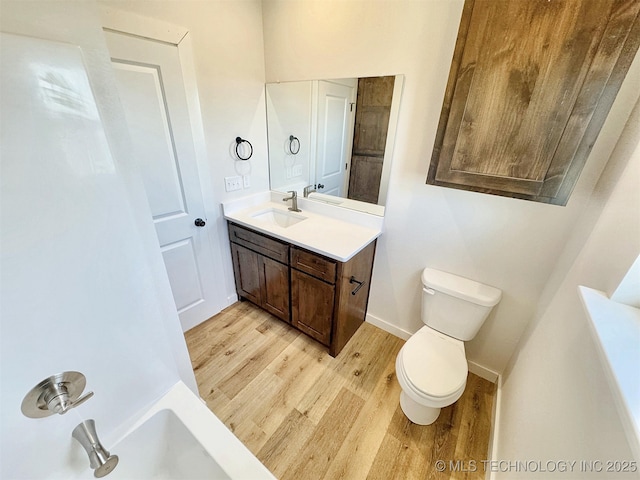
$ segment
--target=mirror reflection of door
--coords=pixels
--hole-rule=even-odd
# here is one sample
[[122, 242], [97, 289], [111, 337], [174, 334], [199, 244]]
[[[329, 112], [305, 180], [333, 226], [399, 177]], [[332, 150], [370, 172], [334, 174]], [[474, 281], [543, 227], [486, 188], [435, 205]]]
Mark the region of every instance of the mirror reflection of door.
[[[349, 78], [270, 83], [266, 85], [267, 127], [269, 153], [270, 189], [280, 192], [295, 190], [302, 196], [307, 186], [308, 199], [382, 216], [387, 194], [404, 77], [399, 75], [371, 78]], [[342, 100], [347, 94], [337, 92], [341, 85], [352, 88], [352, 98], [349, 103]], [[288, 144], [292, 135], [298, 140], [299, 150], [292, 152]], [[344, 110], [348, 108], [352, 120], [345, 122]]]
[[394, 86], [395, 76], [360, 78], [358, 82], [357, 103], [353, 147], [351, 161], [351, 171], [347, 198], [377, 204], [380, 187], [387, 136]]
[[346, 177], [351, 151], [353, 132], [355, 87], [320, 80], [318, 87], [318, 114], [316, 172], [316, 190], [322, 193], [337, 196], [345, 196], [348, 181]]

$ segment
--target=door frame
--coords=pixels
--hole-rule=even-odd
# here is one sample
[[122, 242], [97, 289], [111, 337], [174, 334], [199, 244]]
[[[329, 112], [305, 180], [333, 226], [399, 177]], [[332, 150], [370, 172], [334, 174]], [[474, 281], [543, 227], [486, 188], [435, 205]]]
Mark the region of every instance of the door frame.
[[[221, 223], [221, 213], [214, 207], [218, 205], [211, 180], [211, 172], [208, 162], [203, 122], [201, 112], [191, 34], [186, 28], [160, 20], [100, 5], [101, 20], [103, 29], [175, 45], [177, 49], [186, 95], [189, 120], [192, 132], [197, 168], [208, 227], [206, 231], [207, 246], [213, 259], [215, 277], [220, 279], [224, 286], [225, 272], [223, 265], [220, 237], [215, 229]], [[232, 303], [232, 299], [227, 298], [224, 288], [216, 289], [216, 298], [211, 299], [212, 309], [203, 321], [218, 313]], [[182, 325], [183, 332], [197, 325], [196, 324], [191, 325]]]

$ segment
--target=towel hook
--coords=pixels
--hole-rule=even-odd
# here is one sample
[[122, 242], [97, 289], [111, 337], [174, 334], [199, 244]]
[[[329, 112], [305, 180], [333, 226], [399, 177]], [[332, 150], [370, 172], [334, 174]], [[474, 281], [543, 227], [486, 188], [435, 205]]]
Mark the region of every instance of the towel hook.
[[[241, 160], [245, 161], [250, 159], [253, 153], [253, 148], [251, 143], [247, 140], [240, 137], [236, 137], [236, 143], [235, 150], [237, 158]], [[240, 153], [239, 152], [239, 148], [242, 143], [246, 143], [248, 144], [250, 149], [249, 153], [247, 157], [242, 157]]]

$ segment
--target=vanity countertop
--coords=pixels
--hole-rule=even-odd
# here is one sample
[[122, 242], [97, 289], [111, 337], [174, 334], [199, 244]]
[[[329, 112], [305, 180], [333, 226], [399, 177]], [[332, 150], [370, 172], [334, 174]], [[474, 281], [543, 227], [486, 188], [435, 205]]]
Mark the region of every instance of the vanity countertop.
[[[227, 220], [331, 258], [342, 262], [346, 262], [382, 234], [382, 224], [363, 224], [338, 218], [340, 213], [335, 216], [330, 216], [314, 211], [313, 207], [305, 208], [306, 203], [299, 198], [299, 207], [303, 210], [298, 213], [289, 213], [288, 204], [271, 199], [254, 205], [237, 207], [237, 205], [223, 204], [224, 216]], [[273, 223], [263, 221], [255, 216], [272, 209], [300, 218], [304, 217], [303, 221], [287, 227], [282, 227]]]

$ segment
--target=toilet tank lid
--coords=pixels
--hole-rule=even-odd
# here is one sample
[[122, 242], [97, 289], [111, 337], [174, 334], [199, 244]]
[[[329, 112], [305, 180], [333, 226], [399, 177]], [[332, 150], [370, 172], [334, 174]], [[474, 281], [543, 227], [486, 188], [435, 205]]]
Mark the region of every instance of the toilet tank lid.
[[438, 270], [430, 268], [424, 268], [422, 275], [422, 282], [424, 286], [449, 295], [483, 306], [493, 307], [500, 301], [502, 293], [500, 289], [483, 284], [476, 281]]

